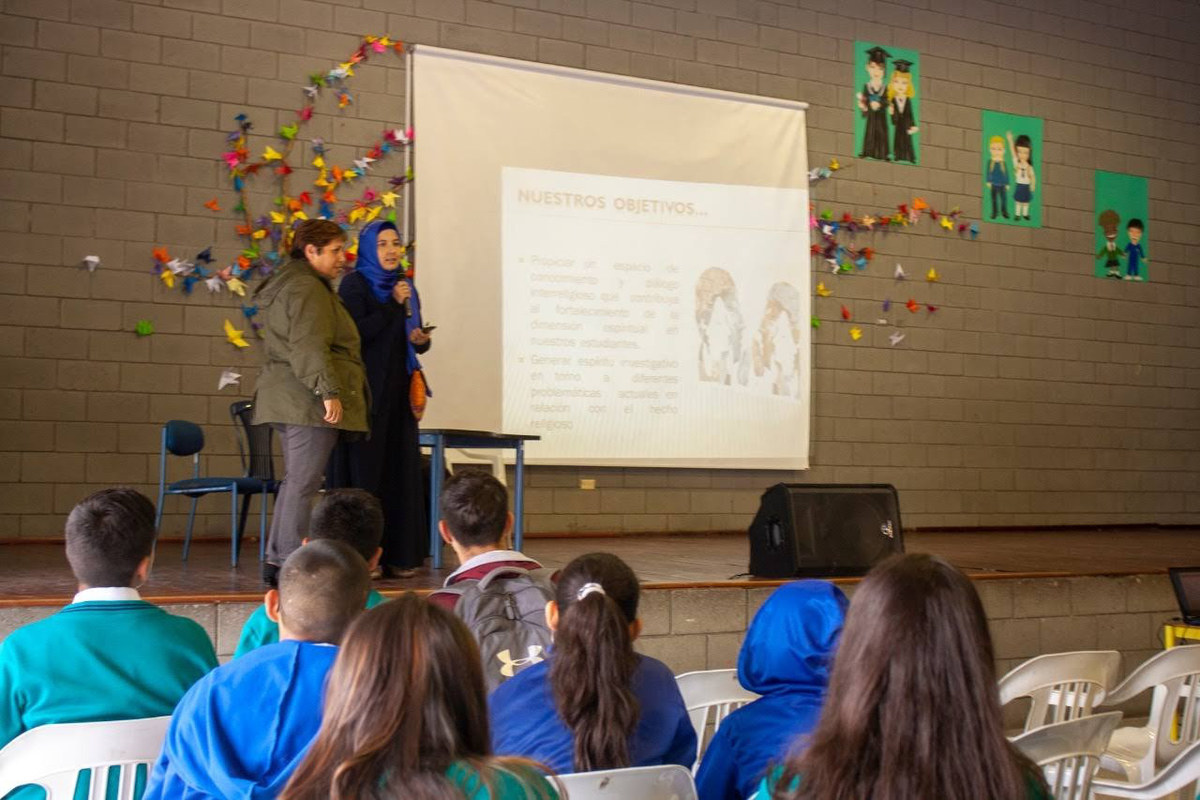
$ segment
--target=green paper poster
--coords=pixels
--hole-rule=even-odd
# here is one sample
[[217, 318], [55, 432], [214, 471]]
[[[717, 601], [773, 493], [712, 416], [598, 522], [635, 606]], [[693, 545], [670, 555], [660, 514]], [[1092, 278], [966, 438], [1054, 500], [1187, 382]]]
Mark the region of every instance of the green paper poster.
[[1095, 174], [1094, 239], [1095, 252], [1094, 273], [1096, 277], [1137, 281], [1148, 281], [1149, 242], [1148, 185], [1145, 177], [1096, 170]]
[[1036, 228], [1042, 226], [1042, 178], [1043, 120], [1039, 118], [1019, 116], [984, 109], [981, 120], [982, 140], [982, 219], [987, 222]]
[[854, 130], [858, 157], [914, 165], [919, 163], [920, 78], [919, 55], [916, 51], [859, 41], [855, 45], [855, 97]]

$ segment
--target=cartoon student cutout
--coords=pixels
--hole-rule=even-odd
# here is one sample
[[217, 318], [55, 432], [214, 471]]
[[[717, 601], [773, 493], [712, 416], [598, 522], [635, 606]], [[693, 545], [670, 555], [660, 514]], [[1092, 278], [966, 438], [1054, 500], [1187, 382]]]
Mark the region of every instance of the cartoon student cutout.
[[1144, 224], [1141, 219], [1133, 218], [1127, 224], [1128, 243], [1124, 249], [1127, 257], [1127, 267], [1124, 279], [1131, 280], [1144, 281], [1145, 277], [1141, 273], [1141, 265], [1147, 262], [1145, 251], [1140, 242], [1144, 231]]
[[887, 91], [894, 131], [893, 146], [893, 160], [897, 162], [903, 161], [916, 163], [916, 154], [913, 146], [912, 135], [918, 131], [912, 104], [915, 94], [910, 68], [913, 62], [903, 59], [896, 59], [893, 63], [894, 70]]
[[1117, 246], [1116, 242], [1120, 220], [1120, 215], [1115, 210], [1106, 209], [1098, 216], [1098, 225], [1103, 229], [1106, 242], [1096, 253], [1096, 259], [1105, 258], [1106, 277], [1110, 278], [1121, 279], [1120, 266], [1120, 260], [1126, 257], [1126, 253]]
[[989, 150], [990, 158], [987, 169], [985, 182], [991, 191], [991, 219], [996, 219], [999, 214], [1008, 219], [1007, 194], [1010, 181], [1005, 159], [1005, 146], [1004, 141], [999, 135], [989, 138]]
[[859, 157], [885, 160], [889, 159], [887, 93], [885, 81], [886, 63], [890, 55], [883, 47], [875, 46], [867, 51], [866, 71], [868, 78], [857, 98], [860, 111], [865, 119], [863, 138]]
[[1008, 131], [1007, 138], [1014, 165], [1014, 175], [1016, 187], [1013, 195], [1014, 205], [1014, 215], [1016, 219], [1030, 221], [1030, 205], [1036, 186], [1036, 176], [1032, 161], [1032, 142], [1029, 136], [1024, 134], [1018, 135], [1014, 141], [1012, 132]]

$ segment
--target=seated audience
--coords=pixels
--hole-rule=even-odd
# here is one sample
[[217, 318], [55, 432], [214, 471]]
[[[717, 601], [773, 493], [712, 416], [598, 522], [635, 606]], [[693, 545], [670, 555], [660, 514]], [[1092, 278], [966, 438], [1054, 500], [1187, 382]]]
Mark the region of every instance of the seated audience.
[[529, 667], [500, 686], [491, 697], [493, 740], [497, 754], [525, 756], [559, 773], [666, 764], [692, 766], [696, 755], [697, 740], [672, 672], [664, 663], [635, 652], [632, 645], [642, 626], [637, 616], [640, 584], [631, 569], [613, 554], [597, 553], [574, 558], [560, 573], [555, 599], [546, 606], [547, 623], [554, 634], [554, 645], [547, 660]]
[[152, 769], [143, 800], [243, 800], [276, 797], [308, 749], [319, 728], [325, 681], [345, 629], [363, 611], [370, 583], [368, 565], [354, 549], [343, 542], [319, 540], [297, 549], [287, 558], [278, 576], [279, 589], [267, 593], [267, 613], [279, 626], [280, 642], [259, 648], [212, 671], [185, 695], [173, 714], [162, 753]]
[[[314, 509], [311, 519], [309, 536], [302, 540], [302, 545], [318, 540], [344, 541], [363, 557], [372, 572], [377, 567], [382, 551], [380, 546], [383, 530], [383, 515], [379, 500], [368, 492], [358, 489], [341, 489], [327, 492]], [[269, 618], [265, 602], [246, 619], [234, 656], [239, 657], [259, 647], [279, 641], [278, 624]], [[365, 605], [368, 609], [386, 601], [380, 593], [371, 588]]]
[[492, 757], [483, 677], [474, 640], [464, 624], [448, 612], [410, 593], [362, 615], [348, 630], [329, 679], [320, 731], [310, 751], [280, 796], [281, 800], [356, 800], [360, 798], [465, 798], [469, 800], [523, 800], [527, 798], [557, 799], [557, 793], [528, 761]]
[[854, 595], [836, 656], [824, 709], [805, 751], [790, 756], [763, 784], [762, 797], [814, 800], [911, 800], [918, 797], [945, 800], [1050, 800], [1038, 768], [1015, 750], [1004, 735], [993, 663], [993, 649], [982, 604], [970, 581], [949, 563], [924, 553], [892, 557], [875, 568], [862, 582]]
[[828, 683], [835, 648], [849, 602], [838, 587], [825, 581], [803, 580], [782, 585], [768, 597], [748, 628], [738, 659], [738, 680], [743, 687], [762, 696], [732, 713], [720, 725], [702, 759], [695, 779], [701, 800], [743, 800], [754, 794], [769, 764], [781, 762], [795, 740], [809, 733], [818, 720]]
[[[517, 551], [501, 549], [500, 544], [513, 527], [513, 516], [508, 509], [508, 494], [506, 488], [491, 474], [477, 470], [460, 470], [447, 479], [440, 495], [441, 520], [438, 524], [442, 539], [451, 546], [460, 565], [443, 583], [446, 588], [469, 581], [478, 581], [497, 569], [516, 568], [527, 570], [541, 569], [541, 564]], [[443, 589], [431, 593], [427, 599], [451, 611], [456, 604], [461, 594]]]
[[[203, 628], [190, 619], [172, 615], [140, 599], [138, 588], [147, 580], [153, 559], [155, 508], [148, 499], [133, 489], [117, 488], [99, 491], [82, 500], [70, 513], [65, 525], [66, 555], [79, 587], [72, 603], [51, 616], [13, 631], [0, 645], [0, 748], [30, 728], [48, 724], [136, 719], [168, 715], [189, 688], [218, 664], [212, 644]], [[42, 790], [29, 787], [10, 794], [10, 798], [43, 796]]]

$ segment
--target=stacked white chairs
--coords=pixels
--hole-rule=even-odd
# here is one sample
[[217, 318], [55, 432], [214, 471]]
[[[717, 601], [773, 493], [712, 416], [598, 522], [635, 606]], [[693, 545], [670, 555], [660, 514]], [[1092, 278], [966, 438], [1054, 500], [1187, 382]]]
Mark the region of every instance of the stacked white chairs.
[[722, 722], [732, 711], [758, 698], [757, 694], [744, 689], [739, 683], [736, 669], [697, 671], [680, 674], [675, 677], [697, 737], [697, 758], [692, 770], [697, 769], [707, 744]]
[[70, 800], [74, 795], [79, 772], [90, 769], [89, 800], [105, 800], [109, 768], [120, 769], [118, 800], [133, 800], [138, 767], [142, 765], [149, 769], [160, 753], [170, 718], [164, 717], [111, 722], [100, 722], [45, 725], [26, 731], [0, 750], [0, 798], [16, 787], [29, 784], [43, 787], [48, 800]]
[[1088, 800], [1094, 775], [1111, 736], [1122, 716], [1119, 711], [1074, 718], [1068, 721], [1048, 724], [1027, 732], [1013, 739], [1013, 744], [1042, 769], [1053, 798], [1057, 800]]
[[678, 765], [665, 765], [568, 774], [547, 778], [551, 783], [566, 791], [564, 796], [572, 800], [697, 800], [697, 791], [690, 771]]
[[1161, 652], [1144, 662], [1105, 697], [1104, 706], [1114, 706], [1126, 702], [1148, 691], [1153, 691], [1148, 723], [1141, 727], [1122, 727], [1116, 731], [1101, 764], [1101, 769], [1124, 775], [1127, 781], [1137, 784], [1147, 781], [1200, 738], [1200, 646], [1179, 646]]
[[1036, 657], [1017, 666], [999, 681], [1000, 702], [1002, 706], [1021, 698], [1029, 698], [1031, 702], [1024, 726], [1026, 732], [1045, 725], [1064, 722], [1091, 715], [1095, 707], [1103, 703], [1110, 688], [1115, 685], [1119, 674], [1121, 659], [1120, 653], [1114, 650], [1099, 651], [1082, 651], [1051, 654]]
[[1200, 779], [1200, 741], [1192, 744], [1153, 777], [1140, 783], [1128, 783], [1097, 777], [1091, 782], [1094, 800], [1107, 800], [1112, 797], [1127, 800], [1162, 800], [1169, 797], [1176, 797], [1188, 800], [1196, 796], [1195, 785]]

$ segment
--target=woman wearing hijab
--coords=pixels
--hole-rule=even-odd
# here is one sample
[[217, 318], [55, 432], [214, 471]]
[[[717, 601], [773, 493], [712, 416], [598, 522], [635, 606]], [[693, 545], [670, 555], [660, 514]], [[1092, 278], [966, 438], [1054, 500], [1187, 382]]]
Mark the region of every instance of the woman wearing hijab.
[[362, 355], [372, 399], [369, 439], [349, 445], [349, 484], [373, 492], [382, 502], [385, 521], [382, 563], [385, 574], [395, 577], [411, 577], [427, 555], [427, 526], [415, 402], [423, 409], [424, 396], [423, 385], [413, 386], [414, 379], [423, 384], [417, 355], [428, 351], [431, 341], [427, 330], [423, 330], [419, 297], [411, 280], [402, 269], [404, 250], [396, 225], [387, 221], [373, 222], [360, 231], [357, 268], [343, 279], [338, 292], [357, 327], [362, 343]]

